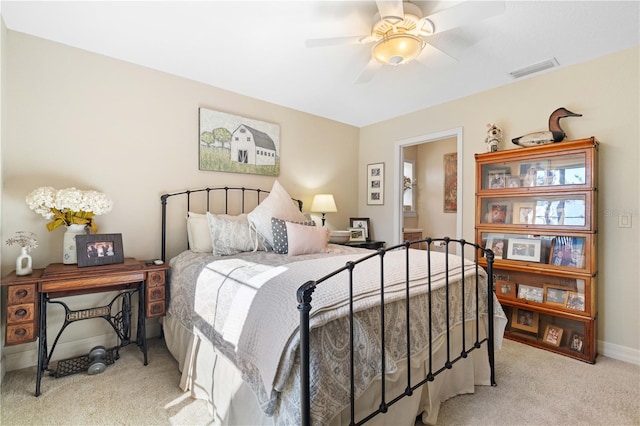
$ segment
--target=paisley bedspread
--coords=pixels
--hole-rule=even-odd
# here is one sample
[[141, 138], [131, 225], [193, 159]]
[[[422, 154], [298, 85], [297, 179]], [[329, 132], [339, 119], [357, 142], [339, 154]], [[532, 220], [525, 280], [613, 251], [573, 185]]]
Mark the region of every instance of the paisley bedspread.
[[[372, 252], [336, 246], [331, 261], [326, 254], [292, 257], [263, 252], [247, 253], [216, 263], [213, 256], [187, 252], [172, 260], [170, 314], [193, 328], [193, 332], [211, 342], [216, 349], [235, 364], [255, 393], [263, 410], [276, 418], [276, 424], [300, 424], [298, 329], [299, 314], [296, 308], [295, 290], [308, 279], [317, 279], [342, 266], [349, 259], [354, 260]], [[486, 324], [487, 294], [485, 273], [458, 258], [450, 258], [447, 273], [441, 253], [432, 253], [431, 266], [427, 267], [425, 251], [411, 250], [410, 294], [411, 354], [415, 358], [429, 349], [429, 329], [433, 344], [444, 344], [442, 337], [447, 329], [475, 319], [478, 311]], [[319, 285], [314, 294], [311, 315], [311, 377], [318, 378], [312, 387], [312, 420], [314, 424], [326, 424], [349, 404], [349, 330], [346, 276], [339, 275]], [[355, 271], [355, 364], [364, 367], [356, 373], [356, 399], [381, 372], [380, 331], [379, 258], [375, 257], [361, 264]], [[405, 260], [404, 250], [385, 254], [385, 349], [387, 374], [396, 373], [399, 362], [407, 358], [405, 327]], [[494, 296], [494, 313], [504, 319], [504, 313]], [[480, 275], [480, 286], [476, 289], [475, 273]], [[480, 307], [475, 304], [476, 290], [480, 295]], [[445, 287], [445, 275], [449, 275], [450, 285]], [[463, 268], [466, 276], [464, 287], [461, 278]]]

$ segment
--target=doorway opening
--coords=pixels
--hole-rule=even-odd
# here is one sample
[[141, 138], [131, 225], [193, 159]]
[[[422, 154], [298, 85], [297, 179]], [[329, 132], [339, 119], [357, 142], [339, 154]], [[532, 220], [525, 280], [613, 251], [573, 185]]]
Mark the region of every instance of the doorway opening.
[[[401, 191], [393, 191], [396, 195], [394, 202], [394, 241], [403, 242], [404, 228], [412, 229], [423, 229], [423, 237], [430, 236], [436, 238], [447, 236], [458, 239], [462, 238], [462, 185], [463, 131], [461, 127], [400, 140], [396, 142], [394, 157], [397, 172], [394, 177], [395, 188], [401, 188]], [[426, 177], [429, 173], [428, 162], [420, 162], [420, 155], [436, 145], [427, 146], [431, 143], [447, 140], [452, 139], [451, 146], [457, 153], [457, 173], [455, 198], [457, 206], [455, 214], [455, 231], [455, 235], [435, 235], [432, 229], [425, 229], [421, 224], [429, 223], [426, 217], [430, 213], [424, 209], [424, 204], [428, 203], [431, 208], [437, 208], [443, 211], [444, 199], [443, 195], [433, 198], [426, 190], [429, 184]], [[441, 155], [434, 159], [441, 167], [445, 165]], [[413, 176], [405, 176], [405, 170], [412, 170]], [[441, 169], [431, 171], [444, 174]], [[438, 189], [438, 194], [443, 194], [444, 190]], [[425, 216], [421, 222], [421, 215]]]

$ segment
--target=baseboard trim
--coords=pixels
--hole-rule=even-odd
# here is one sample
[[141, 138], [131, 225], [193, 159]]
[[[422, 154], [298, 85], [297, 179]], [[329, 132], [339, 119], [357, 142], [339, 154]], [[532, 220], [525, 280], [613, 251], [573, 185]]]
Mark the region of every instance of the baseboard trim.
[[[64, 343], [59, 342], [56, 347], [52, 361], [71, 358], [77, 356], [88, 353], [90, 349], [95, 346], [102, 345], [108, 347], [114, 347], [117, 343], [117, 338], [114, 332], [107, 335], [96, 336]], [[33, 344], [31, 349], [24, 351], [11, 354], [4, 354], [4, 360], [1, 367], [6, 372], [30, 367], [37, 366], [37, 344]], [[146, 335], [147, 339], [161, 335], [161, 328], [159, 322], [155, 322], [146, 324]]]
[[640, 365], [640, 350], [635, 349], [602, 341], [598, 341], [598, 353], [604, 356], [633, 364]]

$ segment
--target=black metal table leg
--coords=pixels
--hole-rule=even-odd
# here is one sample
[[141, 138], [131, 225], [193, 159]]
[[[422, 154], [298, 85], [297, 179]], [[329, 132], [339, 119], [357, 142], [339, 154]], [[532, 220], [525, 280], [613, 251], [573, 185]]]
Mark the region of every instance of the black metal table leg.
[[46, 310], [47, 298], [46, 293], [39, 293], [40, 299], [40, 308], [39, 327], [38, 350], [38, 359], [37, 374], [35, 396], [39, 396], [41, 393], [40, 388], [43, 370], [47, 367], [44, 366], [47, 355], [47, 345], [46, 314]]
[[146, 334], [146, 315], [145, 311], [146, 301], [146, 289], [147, 285], [146, 280], [142, 282], [138, 288], [139, 289], [138, 312], [138, 323], [136, 339], [137, 339], [138, 345], [143, 353], [144, 361], [144, 366], [148, 365], [147, 353]]

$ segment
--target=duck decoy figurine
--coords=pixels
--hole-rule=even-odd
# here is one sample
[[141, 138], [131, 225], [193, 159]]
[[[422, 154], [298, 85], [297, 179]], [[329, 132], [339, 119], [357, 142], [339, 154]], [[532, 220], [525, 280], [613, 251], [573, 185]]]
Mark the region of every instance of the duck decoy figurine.
[[534, 132], [517, 138], [512, 139], [512, 143], [525, 147], [560, 142], [565, 139], [566, 134], [561, 128], [559, 122], [561, 118], [570, 117], [580, 117], [583, 115], [581, 114], [574, 113], [563, 107], [561, 107], [552, 112], [549, 118], [549, 131]]

